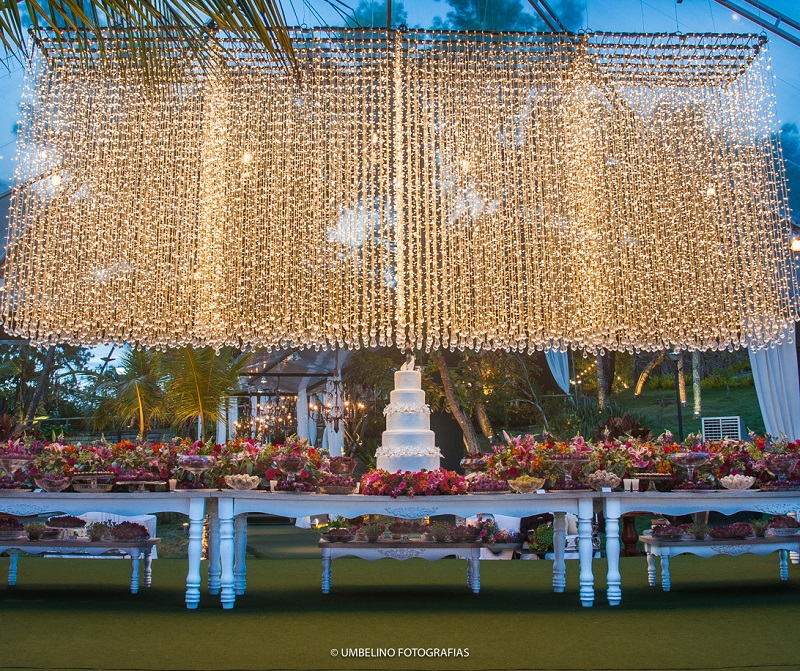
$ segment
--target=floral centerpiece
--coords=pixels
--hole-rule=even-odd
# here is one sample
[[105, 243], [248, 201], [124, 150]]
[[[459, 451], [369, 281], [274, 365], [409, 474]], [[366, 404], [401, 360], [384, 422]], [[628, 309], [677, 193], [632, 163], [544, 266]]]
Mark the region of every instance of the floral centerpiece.
[[452, 525], [443, 521], [437, 521], [427, 525], [426, 532], [432, 537], [433, 541], [440, 543], [446, 542], [452, 529]]
[[378, 469], [365, 474], [361, 481], [361, 493], [367, 495], [380, 495], [395, 498], [402, 496], [412, 497], [416, 496], [449, 495], [465, 494], [467, 490], [467, 479], [453, 471], [442, 469], [431, 471], [409, 472], [411, 471], [391, 473], [384, 470]]
[[138, 542], [146, 540], [150, 538], [150, 534], [146, 526], [141, 524], [128, 521], [123, 521], [110, 527], [110, 535], [113, 540], [117, 541]]
[[26, 444], [24, 437], [16, 440], [9, 440], [0, 444], [0, 464], [9, 476], [13, 476], [16, 472], [32, 463], [34, 456], [33, 447]]
[[59, 516], [55, 516], [51, 517], [46, 520], [46, 525], [51, 528], [72, 529], [84, 528], [86, 525], [86, 521], [82, 518], [70, 515], [63, 515]]
[[455, 542], [476, 542], [479, 540], [480, 530], [478, 527], [471, 525], [457, 525], [452, 528], [449, 535], [451, 540]]
[[686, 528], [686, 525], [658, 524], [653, 526], [652, 525], [651, 533], [652, 537], [664, 540], [677, 540], [681, 539]]
[[769, 519], [768, 525], [774, 535], [793, 535], [800, 531], [800, 523], [794, 518], [784, 515], [776, 515]]
[[743, 522], [739, 522], [727, 525], [710, 529], [709, 536], [713, 538], [722, 540], [727, 539], [743, 539], [752, 534], [752, 529], [750, 524]]

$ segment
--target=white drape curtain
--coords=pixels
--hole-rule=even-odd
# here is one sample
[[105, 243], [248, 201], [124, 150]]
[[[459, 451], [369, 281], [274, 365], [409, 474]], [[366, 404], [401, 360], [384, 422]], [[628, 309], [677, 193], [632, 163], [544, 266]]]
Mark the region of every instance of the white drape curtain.
[[545, 352], [547, 362], [555, 380], [559, 387], [566, 393], [570, 394], [569, 363], [568, 352], [564, 352], [553, 350]]
[[309, 408], [307, 390], [305, 386], [301, 386], [298, 390], [297, 394], [295, 414], [297, 422], [297, 435], [299, 439], [309, 439]]
[[784, 339], [782, 344], [755, 352], [749, 351], [752, 372], [762, 415], [767, 433], [777, 440], [783, 436], [791, 440], [800, 439], [800, 380], [798, 375], [797, 356], [795, 344]]

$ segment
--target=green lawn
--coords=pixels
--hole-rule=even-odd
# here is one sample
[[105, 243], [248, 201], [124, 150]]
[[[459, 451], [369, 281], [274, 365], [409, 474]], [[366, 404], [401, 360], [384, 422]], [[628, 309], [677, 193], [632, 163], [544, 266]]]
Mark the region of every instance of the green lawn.
[[[611, 397], [611, 401], [623, 410], [631, 413], [635, 416], [643, 416], [645, 425], [651, 428], [656, 436], [667, 428], [677, 434], [677, 409], [675, 389], [645, 389], [640, 396], [634, 398], [633, 391], [629, 390]], [[702, 389], [702, 412], [705, 417], [730, 416], [743, 416], [746, 428], [762, 435], [765, 430], [754, 385], [740, 388], [731, 388], [729, 395], [725, 390], [709, 389]], [[701, 420], [693, 417], [693, 396], [691, 387], [687, 387], [687, 404], [682, 408], [684, 434], [700, 432]]]
[[[555, 595], [550, 589], [551, 561], [482, 562], [482, 592], [476, 596], [466, 589], [464, 563], [453, 559], [435, 562], [343, 559], [334, 561], [332, 594], [320, 594], [320, 559], [256, 559], [249, 562], [247, 595], [238, 598], [234, 611], [222, 611], [217, 598], [204, 593], [197, 612], [183, 609], [184, 560], [156, 559], [153, 587], [134, 596], [127, 591], [128, 562], [21, 558], [18, 587], [0, 587], [0, 669], [218, 670], [227, 669], [460, 669], [715, 670], [772, 669], [786, 671], [800, 668], [800, 644], [791, 623], [800, 621], [800, 567], [792, 565], [788, 583], [778, 580], [777, 558], [748, 556], [702, 559], [686, 555], [672, 560], [673, 592], [647, 587], [644, 558], [622, 559], [623, 604], [615, 609], [605, 605], [605, 561], [595, 560], [597, 603], [593, 609], [581, 608], [577, 595], [577, 562], [569, 561], [567, 593]], [[469, 648], [468, 658], [355, 658], [343, 656], [342, 649], [355, 648]], [[0, 558], [0, 575], [8, 569], [8, 558]]]

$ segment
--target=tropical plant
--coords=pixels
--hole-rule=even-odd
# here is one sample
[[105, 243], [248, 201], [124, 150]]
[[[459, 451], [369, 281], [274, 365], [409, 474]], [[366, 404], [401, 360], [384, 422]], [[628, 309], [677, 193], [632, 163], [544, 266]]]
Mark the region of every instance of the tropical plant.
[[225, 411], [221, 406], [221, 402], [229, 393], [238, 389], [240, 374], [250, 360], [250, 352], [239, 354], [231, 348], [223, 348], [217, 355], [211, 347], [197, 348], [186, 346], [170, 350], [164, 356], [163, 364], [167, 380], [165, 384], [169, 402], [168, 410], [175, 425], [181, 425], [195, 419], [199, 420], [199, 439], [204, 440], [210, 424], [219, 420]]
[[[215, 37], [217, 30], [235, 35], [253, 46], [265, 49], [279, 59], [293, 59], [293, 52], [279, 0], [158, 0], [154, 2], [147, 0], [50, 0], [44, 3], [35, 0], [7, 1], [0, 3], [0, 42], [7, 54], [27, 54], [27, 27], [51, 30], [54, 36], [53, 47], [70, 54], [75, 50], [84, 55], [94, 52], [103, 56], [107, 53], [133, 55], [140, 63], [153, 56], [168, 55], [170, 46], [165, 40], [146, 39], [154, 31], [168, 32], [189, 51], [200, 54]], [[109, 40], [107, 34], [109, 29], [114, 31], [114, 40]]]
[[97, 391], [102, 397], [94, 413], [93, 425], [101, 431], [109, 425], [119, 427], [136, 423], [140, 439], [145, 439], [154, 421], [166, 420], [166, 409], [164, 403], [164, 374], [161, 354], [152, 350], [141, 349], [128, 351], [124, 354], [117, 370], [107, 376], [97, 385]]

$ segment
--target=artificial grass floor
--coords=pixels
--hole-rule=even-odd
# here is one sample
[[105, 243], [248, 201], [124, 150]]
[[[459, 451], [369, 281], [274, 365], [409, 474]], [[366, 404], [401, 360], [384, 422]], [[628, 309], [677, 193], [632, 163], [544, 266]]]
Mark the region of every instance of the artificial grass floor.
[[[577, 562], [569, 562], [567, 593], [555, 594], [550, 590], [551, 561], [499, 561], [482, 563], [482, 592], [476, 596], [466, 589], [464, 563], [453, 559], [439, 562], [342, 559], [334, 561], [332, 594], [321, 595], [319, 559], [255, 559], [248, 562], [248, 594], [238, 598], [234, 611], [222, 611], [218, 599], [204, 592], [197, 612], [182, 608], [186, 562], [175, 558], [155, 561], [153, 587], [134, 596], [128, 592], [129, 562], [21, 558], [18, 586], [0, 586], [0, 669], [134, 669], [159, 670], [278, 669], [496, 669], [620, 669], [705, 669], [800, 670], [800, 645], [796, 631], [800, 618], [800, 566], [791, 565], [789, 582], [778, 580], [777, 557], [716, 557], [708, 560], [684, 555], [672, 560], [673, 592], [647, 587], [644, 558], [622, 559], [623, 604], [613, 609], [605, 603], [605, 561], [595, 561], [596, 605], [590, 609], [580, 607], [577, 594]], [[470, 657], [399, 657], [398, 648], [468, 648]], [[347, 648], [390, 649], [396, 657], [347, 657]], [[6, 575], [8, 558], [1, 558], [0, 575]]]

